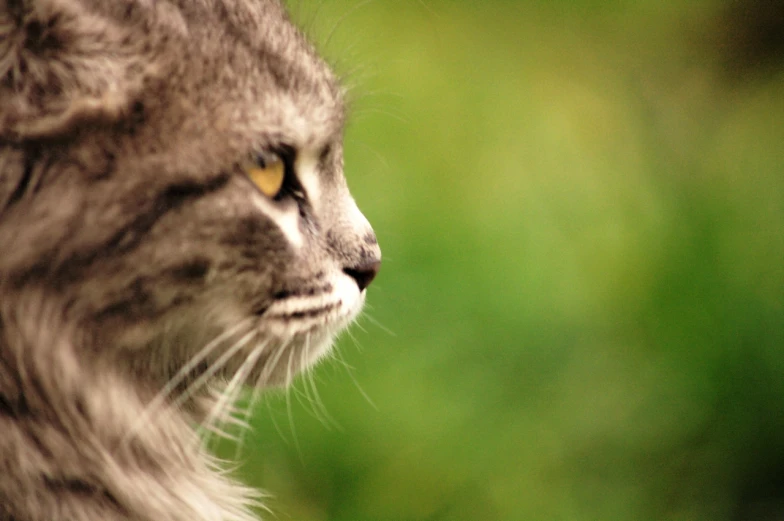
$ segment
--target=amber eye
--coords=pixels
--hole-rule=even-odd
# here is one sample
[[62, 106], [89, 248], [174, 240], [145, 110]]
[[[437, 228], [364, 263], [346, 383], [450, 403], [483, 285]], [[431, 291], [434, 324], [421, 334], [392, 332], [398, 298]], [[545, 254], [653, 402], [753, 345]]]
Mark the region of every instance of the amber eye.
[[274, 198], [280, 193], [285, 177], [286, 169], [284, 160], [278, 154], [271, 152], [266, 152], [255, 155], [244, 163], [243, 167], [249, 177], [259, 189], [263, 193], [269, 197]]

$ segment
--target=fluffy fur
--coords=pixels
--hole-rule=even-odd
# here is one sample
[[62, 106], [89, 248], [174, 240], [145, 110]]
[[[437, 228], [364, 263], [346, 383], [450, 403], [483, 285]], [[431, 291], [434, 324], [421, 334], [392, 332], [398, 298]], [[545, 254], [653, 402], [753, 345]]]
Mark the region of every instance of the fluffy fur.
[[[336, 79], [274, 0], [0, 0], [0, 521], [248, 520], [254, 495], [229, 479], [205, 451], [196, 430], [222, 421], [241, 385], [278, 386], [326, 353], [333, 338], [358, 315], [366, 288], [377, 272], [381, 254], [372, 231], [352, 200], [342, 174], [343, 95]], [[261, 151], [273, 151], [286, 159], [285, 188], [273, 199], [256, 189], [242, 168], [244, 161]]]

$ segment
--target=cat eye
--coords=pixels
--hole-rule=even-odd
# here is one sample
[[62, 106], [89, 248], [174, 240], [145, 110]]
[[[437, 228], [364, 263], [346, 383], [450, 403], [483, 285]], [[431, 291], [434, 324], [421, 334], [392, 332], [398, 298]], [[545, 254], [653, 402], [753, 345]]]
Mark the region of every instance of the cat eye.
[[284, 160], [279, 154], [272, 152], [265, 152], [255, 154], [242, 165], [247, 175], [263, 194], [271, 198], [276, 198], [281, 192], [286, 175], [286, 165]]

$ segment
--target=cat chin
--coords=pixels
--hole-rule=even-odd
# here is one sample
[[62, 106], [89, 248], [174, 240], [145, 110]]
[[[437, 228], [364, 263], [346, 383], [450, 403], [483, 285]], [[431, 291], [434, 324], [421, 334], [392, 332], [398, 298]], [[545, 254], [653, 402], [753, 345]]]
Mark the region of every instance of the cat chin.
[[[283, 387], [289, 385], [297, 374], [313, 366], [329, 354], [336, 338], [355, 320], [361, 310], [364, 299], [364, 293], [357, 304], [322, 327], [311, 328], [295, 334], [286, 341], [278, 340], [274, 342], [275, 346], [261, 361], [254, 371], [254, 375], [250, 379], [250, 383], [257, 382], [257, 386], [268, 387]], [[269, 348], [269, 343], [262, 342], [256, 347], [263, 349]]]
[[307, 340], [293, 340], [282, 346], [259, 365], [251, 376], [249, 382], [251, 386], [264, 388], [269, 387], [280, 388], [289, 386], [297, 374], [306, 370], [314, 365], [331, 351], [336, 334], [326, 334], [308, 337]]

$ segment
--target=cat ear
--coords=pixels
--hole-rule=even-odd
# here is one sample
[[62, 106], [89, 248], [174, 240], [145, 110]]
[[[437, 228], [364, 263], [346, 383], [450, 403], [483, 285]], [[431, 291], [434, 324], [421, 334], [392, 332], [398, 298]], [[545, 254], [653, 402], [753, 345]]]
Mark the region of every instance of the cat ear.
[[115, 121], [131, 108], [146, 79], [154, 73], [154, 60], [150, 60], [149, 43], [137, 32], [135, 36], [115, 22], [85, 9], [77, 0], [0, 0], [0, 140], [16, 141], [43, 139], [61, 136], [82, 123], [90, 121]]

